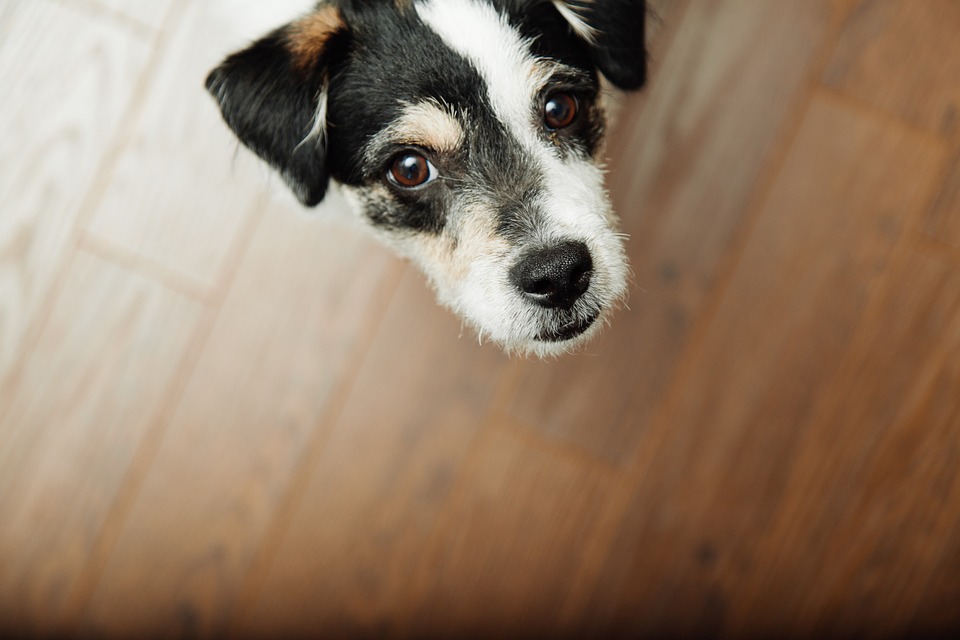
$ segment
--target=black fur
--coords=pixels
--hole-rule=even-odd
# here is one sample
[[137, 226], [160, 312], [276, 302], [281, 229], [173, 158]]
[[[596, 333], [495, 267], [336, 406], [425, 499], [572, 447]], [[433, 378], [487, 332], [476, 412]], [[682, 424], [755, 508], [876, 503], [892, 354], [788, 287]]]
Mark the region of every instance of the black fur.
[[[416, 192], [393, 189], [390, 201], [370, 199], [366, 210], [373, 222], [383, 226], [438, 233], [445, 227], [452, 189], [464, 175], [478, 177], [471, 183], [485, 186], [475, 197], [494, 203], [503, 213], [499, 225], [504, 234], [519, 233], [537, 213], [521, 203], [530, 201], [542, 180], [532, 172], [523, 152], [492, 113], [482, 78], [470, 63], [448, 48], [439, 36], [422, 24], [413, 9], [398, 11], [393, 0], [337, 0], [346, 28], [334, 35], [324, 48], [323, 59], [304, 69], [294, 64], [289, 48], [288, 27], [273, 32], [246, 49], [227, 58], [207, 79], [207, 89], [217, 98], [226, 121], [245, 145], [278, 169], [303, 204], [313, 207], [323, 199], [330, 177], [353, 187], [383, 182], [386, 168], [401, 148], [378, 150], [377, 162], [370, 164], [366, 149], [372, 137], [400, 114], [404, 102], [413, 104], [432, 97], [469, 116], [463, 150], [435, 160], [442, 177], [437, 184]], [[598, 89], [597, 68], [621, 89], [639, 88], [647, 75], [643, 33], [645, 8], [644, 0], [600, 0], [569, 3], [599, 32], [595, 46], [577, 37], [554, 6], [546, 0], [492, 0], [532, 42], [536, 55], [553, 58], [579, 71], [570, 78], [557, 78], [557, 87], [576, 94], [585, 113], [576, 126], [551, 137], [560, 153], [595, 154], [602, 136], [603, 120], [596, 105]], [[306, 139], [313, 126], [320, 92], [326, 78], [329, 85], [326, 140]], [[542, 116], [532, 107], [531, 124]]]
[[645, 40], [646, 0], [596, 0], [589, 2], [582, 0], [568, 0], [567, 4], [591, 26], [596, 30], [596, 38], [590, 49], [591, 58], [602, 73], [616, 86], [625, 90], [639, 89], [646, 82], [647, 64]]
[[284, 27], [273, 32], [246, 49], [232, 55], [210, 73], [205, 86], [219, 102], [224, 119], [242, 142], [278, 170], [302, 203], [307, 206], [315, 206], [323, 199], [328, 185], [328, 175], [325, 144], [320, 140], [306, 139], [313, 126], [324, 70], [320, 60], [314, 68], [302, 69], [295, 67], [287, 42], [287, 33]]

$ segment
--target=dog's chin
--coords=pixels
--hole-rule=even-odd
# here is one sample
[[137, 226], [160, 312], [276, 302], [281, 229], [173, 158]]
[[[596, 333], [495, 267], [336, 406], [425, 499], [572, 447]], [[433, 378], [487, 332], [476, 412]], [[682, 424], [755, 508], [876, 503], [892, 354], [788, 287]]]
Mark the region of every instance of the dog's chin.
[[600, 330], [603, 324], [600, 314], [597, 314], [584, 321], [576, 321], [564, 326], [559, 330], [541, 333], [533, 339], [527, 341], [515, 348], [517, 352], [539, 358], [546, 358], [563, 355], [578, 350], [593, 339]]
[[509, 353], [530, 357], [545, 358], [563, 355], [577, 350], [594, 338], [606, 321], [604, 312], [598, 310], [585, 317], [577, 317], [559, 325], [538, 330], [534, 336], [514, 339], [497, 340], [502, 348]]
[[594, 311], [584, 318], [576, 317], [564, 322], [555, 328], [545, 329], [539, 332], [535, 338], [537, 342], [558, 343], [567, 342], [574, 340], [588, 331], [593, 325], [599, 317], [599, 311]]

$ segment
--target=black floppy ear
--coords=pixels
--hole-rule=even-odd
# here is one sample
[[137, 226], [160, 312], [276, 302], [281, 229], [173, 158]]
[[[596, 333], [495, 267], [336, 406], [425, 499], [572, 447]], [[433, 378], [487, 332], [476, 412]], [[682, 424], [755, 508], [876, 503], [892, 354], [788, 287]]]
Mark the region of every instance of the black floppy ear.
[[307, 206], [315, 206], [324, 198], [329, 179], [326, 158], [325, 124], [327, 71], [329, 61], [325, 59], [330, 39], [345, 29], [337, 9], [327, 6], [300, 20], [272, 32], [245, 49], [231, 55], [208, 75], [205, 86], [218, 102], [224, 119], [243, 144], [277, 169], [302, 203]]
[[591, 55], [599, 70], [615, 85], [622, 89], [629, 90], [641, 88], [646, 79], [647, 63], [645, 41], [646, 0], [553, 0], [554, 4], [576, 33], [590, 45]]

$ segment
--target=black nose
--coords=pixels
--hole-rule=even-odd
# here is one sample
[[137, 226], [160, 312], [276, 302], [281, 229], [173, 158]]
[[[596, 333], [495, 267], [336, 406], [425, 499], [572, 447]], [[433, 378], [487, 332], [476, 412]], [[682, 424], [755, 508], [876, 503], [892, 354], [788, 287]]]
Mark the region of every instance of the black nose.
[[525, 256], [510, 271], [511, 281], [524, 295], [527, 299], [543, 307], [569, 309], [589, 287], [593, 266], [590, 253], [585, 243], [570, 241], [544, 249], [540, 249]]

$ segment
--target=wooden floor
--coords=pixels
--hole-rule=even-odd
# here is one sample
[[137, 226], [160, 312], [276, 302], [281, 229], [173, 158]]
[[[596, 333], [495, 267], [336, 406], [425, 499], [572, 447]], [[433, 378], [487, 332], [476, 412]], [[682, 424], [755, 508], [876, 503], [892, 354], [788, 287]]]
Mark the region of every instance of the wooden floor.
[[645, 94], [631, 97], [612, 139], [610, 185], [624, 222], [635, 278], [629, 309], [583, 354], [548, 362], [509, 360], [436, 305], [421, 275], [370, 240], [336, 197], [306, 216], [272, 175], [235, 144], [201, 85], [205, 73], [222, 55], [311, 5], [308, 0], [0, 0], [0, 449], [0, 632], [113, 636], [437, 635], [551, 633], [704, 636], [945, 633], [960, 628], [960, 4], [955, 0], [661, 0], [652, 48], [653, 79]]

